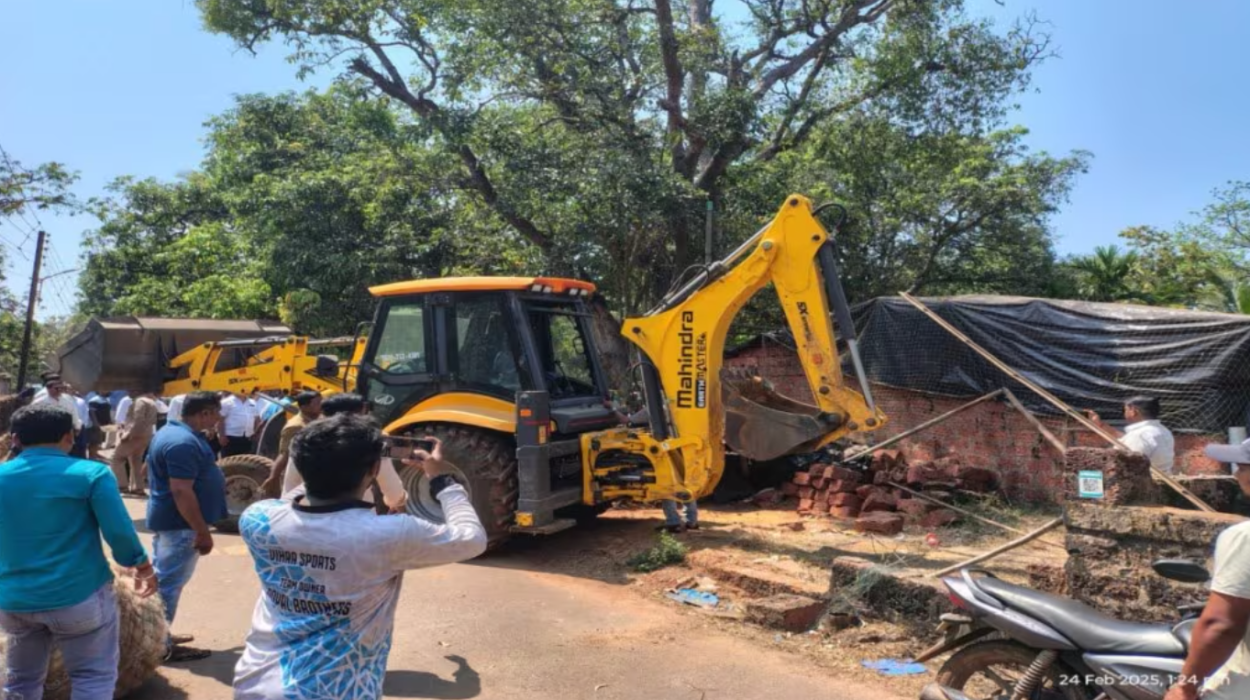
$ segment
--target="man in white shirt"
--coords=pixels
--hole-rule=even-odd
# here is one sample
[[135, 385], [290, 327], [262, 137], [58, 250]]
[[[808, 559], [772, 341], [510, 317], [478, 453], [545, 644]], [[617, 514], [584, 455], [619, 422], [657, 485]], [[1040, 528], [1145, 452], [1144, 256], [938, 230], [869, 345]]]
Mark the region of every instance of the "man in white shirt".
[[293, 441], [295, 464], [304, 477], [306, 493], [295, 501], [265, 500], [250, 506], [240, 518], [240, 533], [253, 559], [262, 586], [243, 654], [235, 668], [234, 700], [269, 700], [273, 698], [333, 698], [337, 700], [373, 700], [380, 698], [404, 571], [468, 560], [486, 551], [487, 537], [463, 486], [455, 481], [437, 443], [431, 453], [417, 452], [414, 467], [423, 469], [430, 480], [431, 494], [440, 501], [447, 521], [439, 525], [411, 515], [377, 515], [360, 499], [378, 474], [384, 445], [380, 430], [365, 416], [343, 414], [309, 424]]
[[45, 384], [44, 390], [37, 394], [31, 404], [52, 403], [63, 408], [72, 415], [75, 435], [83, 430], [83, 422], [77, 403], [73, 397], [65, 391], [65, 386], [59, 374], [49, 373], [42, 376]]
[[1158, 398], [1139, 396], [1131, 398], [1124, 403], [1125, 431], [1120, 431], [1107, 425], [1092, 411], [1086, 413], [1093, 421], [1115, 436], [1129, 449], [1145, 456], [1150, 460], [1152, 467], [1166, 474], [1171, 474], [1173, 470], [1175, 449], [1173, 434], [1159, 421], [1160, 405]]
[[[1200, 619], [1194, 627], [1180, 682], [1169, 691], [1164, 700], [1195, 700], [1200, 696], [1205, 700], [1243, 700], [1250, 697], [1250, 521], [1226, 529], [1217, 539], [1214, 561], [1214, 573], [1210, 588], [1210, 594]], [[1235, 465], [1243, 471], [1250, 466], [1250, 439], [1238, 445], [1208, 445], [1206, 454], [1217, 461]]]
[[185, 394], [175, 396], [171, 399], [168, 405], [167, 421], [176, 421], [181, 422], [182, 418], [182, 409], [186, 396]]
[[115, 415], [115, 423], [119, 425], [124, 424], [128, 418], [130, 409], [133, 404], [133, 399], [128, 393], [119, 401]]
[[217, 430], [222, 457], [227, 457], [252, 453], [252, 436], [255, 431], [257, 419], [255, 409], [247, 399], [237, 394], [231, 394], [221, 401], [221, 421]]

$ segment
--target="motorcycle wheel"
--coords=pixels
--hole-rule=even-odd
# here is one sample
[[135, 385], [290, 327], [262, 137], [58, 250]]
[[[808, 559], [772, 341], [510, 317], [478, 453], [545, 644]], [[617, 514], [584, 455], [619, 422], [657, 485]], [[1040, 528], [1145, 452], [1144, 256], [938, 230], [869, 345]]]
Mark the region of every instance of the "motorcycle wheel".
[[[963, 648], [951, 656], [938, 671], [937, 684], [960, 691], [973, 700], [1008, 700], [1018, 682], [1038, 655], [1038, 651], [1014, 642], [998, 640], [991, 640], [976, 643]], [[1076, 678], [1077, 674], [1057, 661], [1046, 673], [1039, 684], [1029, 696], [1029, 700], [1089, 700], [1090, 696]]]

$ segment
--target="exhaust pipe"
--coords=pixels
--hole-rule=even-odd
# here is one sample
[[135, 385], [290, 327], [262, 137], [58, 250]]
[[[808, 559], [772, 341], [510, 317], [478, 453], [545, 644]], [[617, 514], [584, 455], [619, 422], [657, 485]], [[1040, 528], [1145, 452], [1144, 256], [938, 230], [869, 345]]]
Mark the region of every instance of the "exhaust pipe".
[[936, 683], [930, 683], [921, 692], [918, 700], [972, 700], [967, 696], [959, 691], [945, 687]]

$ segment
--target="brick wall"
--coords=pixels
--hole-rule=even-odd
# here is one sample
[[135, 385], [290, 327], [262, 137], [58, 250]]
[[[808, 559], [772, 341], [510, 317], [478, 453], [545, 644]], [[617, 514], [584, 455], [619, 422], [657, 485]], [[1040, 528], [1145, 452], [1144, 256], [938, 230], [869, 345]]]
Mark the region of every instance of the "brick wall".
[[[1057, 503], [1061, 501], [1062, 458], [1026, 419], [1005, 402], [986, 402], [904, 440], [899, 446], [912, 462], [957, 454], [965, 464], [998, 469], [1008, 497], [1024, 501]], [[971, 399], [955, 399], [874, 385], [874, 398], [890, 421], [888, 425], [872, 434], [872, 441], [877, 442], [951, 410]], [[778, 391], [797, 400], [814, 402], [794, 350], [777, 346], [746, 349], [724, 362], [727, 367], [751, 368], [773, 383]], [[1186, 474], [1223, 473], [1223, 467], [1202, 455], [1202, 447], [1212, 441], [1223, 441], [1223, 436], [1177, 434], [1176, 439], [1176, 472]], [[1066, 445], [1105, 446], [1106, 442], [1071, 419], [1044, 418], [1043, 422]]]

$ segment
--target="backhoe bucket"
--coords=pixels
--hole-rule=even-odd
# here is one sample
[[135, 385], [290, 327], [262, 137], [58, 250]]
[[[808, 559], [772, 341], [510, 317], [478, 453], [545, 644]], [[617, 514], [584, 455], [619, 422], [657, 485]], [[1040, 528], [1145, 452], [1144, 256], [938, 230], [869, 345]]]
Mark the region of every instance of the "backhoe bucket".
[[818, 407], [794, 400], [778, 393], [770, 383], [757, 376], [741, 376], [727, 373], [722, 373], [722, 393], [726, 414], [725, 442], [735, 452], [755, 461], [766, 461], [792, 454], [809, 451], [818, 441], [844, 424], [847, 418], [838, 413], [824, 413]]

